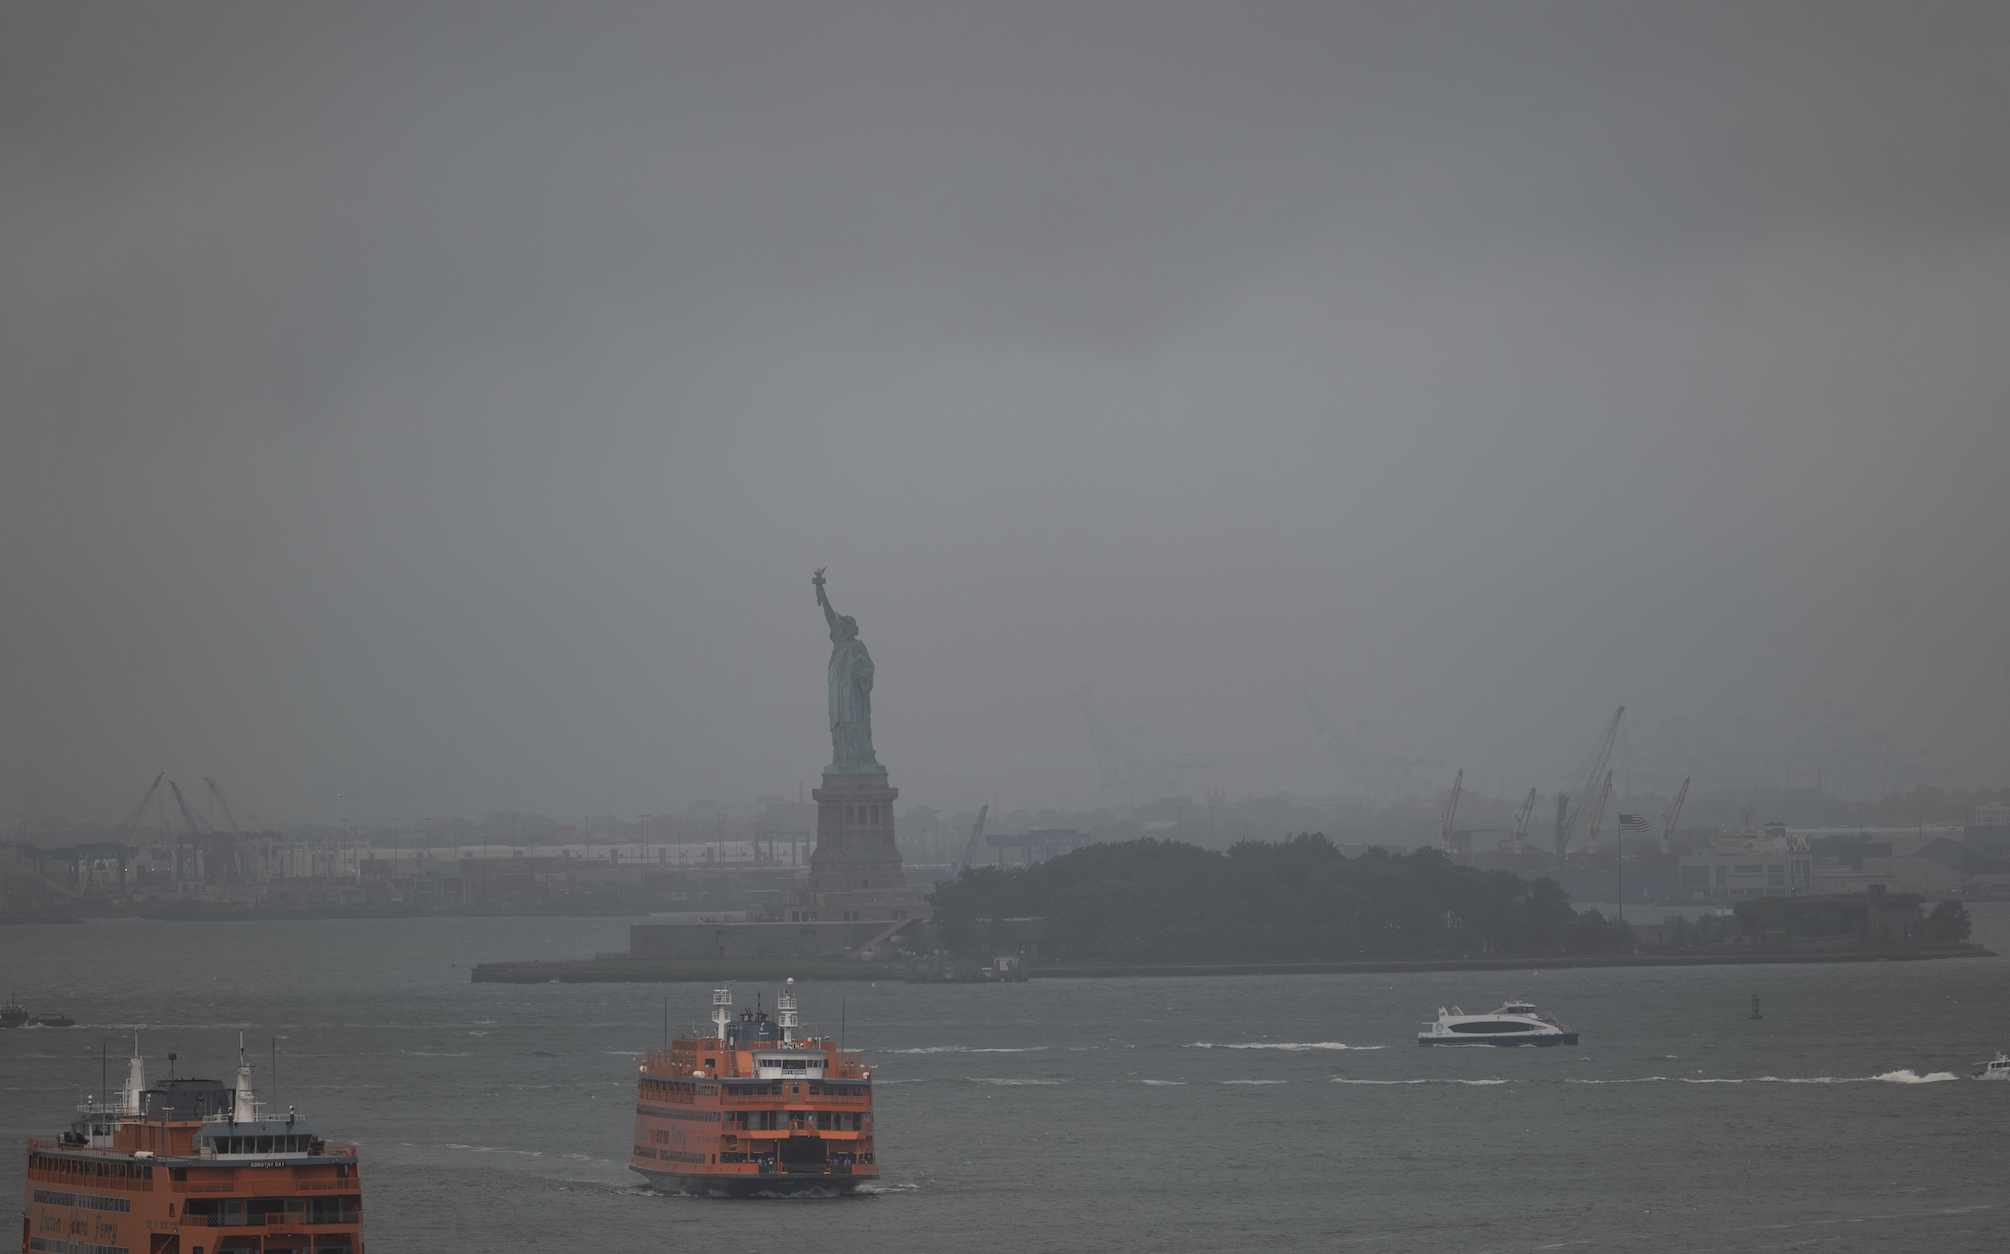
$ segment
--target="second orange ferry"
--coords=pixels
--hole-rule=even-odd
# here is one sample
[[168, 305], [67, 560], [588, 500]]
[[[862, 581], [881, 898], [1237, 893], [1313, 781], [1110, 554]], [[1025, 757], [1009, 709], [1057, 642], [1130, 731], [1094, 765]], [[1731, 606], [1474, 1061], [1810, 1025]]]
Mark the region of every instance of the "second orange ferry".
[[282, 1115], [255, 1102], [240, 1037], [240, 1062], [234, 1087], [206, 1079], [168, 1079], [149, 1086], [136, 1043], [124, 1092], [117, 1101], [85, 1101], [68, 1130], [57, 1137], [29, 1139], [22, 1251], [42, 1254], [364, 1254], [359, 1163], [355, 1146], [327, 1141], [290, 1108]]
[[833, 1196], [850, 1193], [879, 1178], [874, 1147], [872, 1072], [858, 1051], [846, 1052], [827, 1037], [797, 1037], [797, 1004], [792, 981], [776, 1002], [776, 1018], [749, 1009], [733, 1017], [731, 989], [713, 991], [713, 1036], [672, 1041], [667, 1049], [651, 1050], [641, 1064], [631, 1167], [659, 1191], [729, 1197], [776, 1196]]

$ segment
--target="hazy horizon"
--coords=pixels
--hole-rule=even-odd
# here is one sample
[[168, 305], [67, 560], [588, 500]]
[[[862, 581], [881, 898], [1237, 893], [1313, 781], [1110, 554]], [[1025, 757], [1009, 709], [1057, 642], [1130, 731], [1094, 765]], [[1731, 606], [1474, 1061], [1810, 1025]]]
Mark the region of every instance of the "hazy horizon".
[[875, 739], [903, 808], [1096, 806], [1099, 776], [1076, 693], [1189, 763], [1189, 793], [1334, 795], [1339, 770], [1305, 703], [1484, 793], [1556, 789], [1621, 703], [1636, 753], [1798, 745], [1808, 781], [1879, 737], [1907, 775], [1996, 788], [2010, 782], [2010, 587], [2002, 567], [2010, 285], [2010, 11], [1994, 5], [1586, 4], [1429, 8], [1394, 1], [1322, 6], [655, 6], [19, 7], [1, 17], [4, 285], [0, 822], [121, 818], [156, 774], [212, 776], [275, 821], [332, 821], [344, 799], [452, 797], [451, 812], [648, 813], [813, 787], [829, 755], [816, 566], [876, 660]]

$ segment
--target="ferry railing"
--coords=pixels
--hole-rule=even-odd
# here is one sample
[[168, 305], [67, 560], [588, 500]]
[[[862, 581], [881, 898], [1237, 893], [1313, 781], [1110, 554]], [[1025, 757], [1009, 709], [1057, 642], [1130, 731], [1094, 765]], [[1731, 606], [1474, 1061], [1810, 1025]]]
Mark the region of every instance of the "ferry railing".
[[362, 1207], [343, 1210], [337, 1218], [309, 1218], [306, 1211], [291, 1211], [273, 1212], [257, 1217], [237, 1215], [182, 1214], [176, 1218], [181, 1227], [231, 1228], [236, 1227], [272, 1228], [279, 1227], [318, 1227], [361, 1224], [364, 1218]]

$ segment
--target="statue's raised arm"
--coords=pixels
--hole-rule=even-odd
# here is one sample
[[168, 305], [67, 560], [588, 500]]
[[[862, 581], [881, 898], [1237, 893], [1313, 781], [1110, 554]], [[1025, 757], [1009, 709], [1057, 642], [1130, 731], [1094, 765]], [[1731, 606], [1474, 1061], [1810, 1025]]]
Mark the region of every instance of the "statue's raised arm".
[[813, 578], [818, 603], [822, 607], [835, 641], [839, 628], [840, 619], [828, 599], [825, 589], [824, 567], [819, 567], [814, 571]]

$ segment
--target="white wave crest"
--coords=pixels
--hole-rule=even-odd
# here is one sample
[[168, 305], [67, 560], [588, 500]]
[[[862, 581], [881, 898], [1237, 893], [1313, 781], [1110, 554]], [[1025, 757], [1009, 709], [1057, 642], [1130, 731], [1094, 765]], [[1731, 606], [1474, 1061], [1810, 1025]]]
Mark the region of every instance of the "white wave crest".
[[1288, 1082], [1284, 1080], [1250, 1079], [1223, 1080], [1219, 1083], [1229, 1085], [1280, 1085]]
[[1047, 1050], [1047, 1046], [1017, 1048], [995, 1047], [972, 1047], [957, 1045], [948, 1045], [883, 1051], [890, 1054], [911, 1054], [920, 1055], [944, 1053], [1003, 1053], [1036, 1052]]
[[1060, 1080], [983, 1077], [965, 1077], [966, 1081], [999, 1086], [1057, 1086], [1066, 1082]]
[[1203, 1042], [1193, 1042], [1187, 1048], [1254, 1050], [1279, 1050], [1297, 1052], [1316, 1050], [1359, 1051], [1381, 1050], [1385, 1046], [1354, 1046], [1338, 1042], [1275, 1043], [1269, 1042], [1222, 1044]]
[[1424, 1078], [1390, 1080], [1356, 1079], [1333, 1077], [1329, 1082], [1341, 1084], [1384, 1085], [1454, 1084], [1472, 1086], [1491, 1086], [1507, 1084], [1512, 1081], [1496, 1078], [1478, 1079]]
[[1908, 1068], [1872, 1076], [1854, 1077], [1823, 1076], [1817, 1077], [1792, 1077], [1766, 1076], [1743, 1078], [1678, 1078], [1682, 1084], [1734, 1084], [1753, 1083], [1804, 1084], [1850, 1084], [1872, 1082], [1885, 1082], [1907, 1084], [1935, 1083], [1959, 1079], [1953, 1072], [1935, 1072], [1920, 1076]]
[[1140, 1082], [1149, 1086], [1186, 1086], [1189, 1082], [1183, 1081], [1172, 1081], [1152, 1079], [1145, 1079]]
[[1570, 1084], [1602, 1085], [1609, 1084], [1631, 1084], [1661, 1082], [1667, 1082], [1671, 1078], [1660, 1076], [1619, 1079], [1592, 1079], [1566, 1078], [1565, 1083]]

